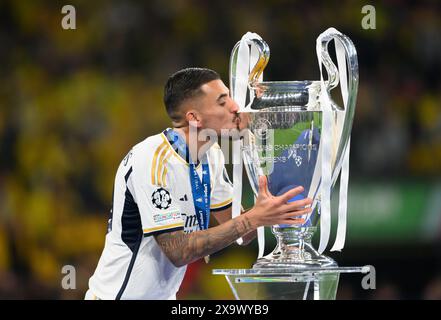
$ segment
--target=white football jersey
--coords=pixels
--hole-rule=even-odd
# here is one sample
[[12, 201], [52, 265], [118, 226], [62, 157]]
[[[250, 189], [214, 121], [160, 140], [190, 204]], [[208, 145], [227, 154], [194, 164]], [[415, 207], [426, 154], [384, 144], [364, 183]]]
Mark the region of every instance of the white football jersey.
[[[160, 233], [182, 230], [187, 233], [199, 230], [198, 220], [196, 217], [189, 174], [189, 164], [176, 151], [164, 133], [149, 137], [132, 148], [120, 164], [116, 174], [113, 197], [113, 206], [104, 248], [94, 275], [89, 279], [89, 288], [91, 293], [100, 299], [174, 299], [185, 274], [186, 266], [176, 268], [158, 246], [153, 235]], [[232, 187], [224, 166], [224, 156], [218, 144], [214, 144], [207, 152], [211, 185], [210, 211], [227, 209], [232, 203]], [[198, 165], [197, 172], [201, 177], [202, 165]]]

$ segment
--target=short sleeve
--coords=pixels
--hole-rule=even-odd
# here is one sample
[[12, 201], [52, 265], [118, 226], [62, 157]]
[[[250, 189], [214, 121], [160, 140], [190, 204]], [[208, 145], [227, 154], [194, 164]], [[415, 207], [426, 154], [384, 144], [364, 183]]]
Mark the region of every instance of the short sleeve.
[[165, 186], [152, 184], [149, 175], [151, 167], [147, 160], [142, 161], [139, 157], [134, 157], [133, 166], [133, 172], [130, 181], [128, 181], [129, 188], [133, 190], [134, 199], [137, 203], [141, 218], [143, 232], [145, 236], [149, 236], [155, 234], [180, 230], [184, 230], [184, 223], [180, 213], [179, 207], [175, 201], [169, 188]]
[[212, 194], [211, 195], [210, 210], [213, 212], [223, 210], [229, 208], [232, 204], [233, 187], [228, 175], [227, 171], [225, 167], [225, 163], [224, 156], [220, 148], [216, 150], [217, 155], [216, 158], [217, 160], [215, 164], [216, 168], [216, 173], [217, 173], [213, 182]]

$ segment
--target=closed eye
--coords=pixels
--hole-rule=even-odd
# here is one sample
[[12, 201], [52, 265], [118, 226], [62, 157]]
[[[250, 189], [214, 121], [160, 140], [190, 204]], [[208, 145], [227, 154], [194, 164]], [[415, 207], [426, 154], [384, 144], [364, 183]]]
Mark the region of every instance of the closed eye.
[[226, 97], [228, 97], [228, 94], [226, 93], [222, 93], [224, 94], [220, 94], [218, 98], [215, 100], [220, 104], [218, 105], [225, 106], [226, 102]]

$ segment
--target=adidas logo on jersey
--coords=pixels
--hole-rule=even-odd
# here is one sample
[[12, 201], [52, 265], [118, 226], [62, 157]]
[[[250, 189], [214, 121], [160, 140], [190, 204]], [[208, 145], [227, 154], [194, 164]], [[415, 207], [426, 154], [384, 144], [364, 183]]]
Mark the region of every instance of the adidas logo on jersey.
[[181, 201], [188, 201], [187, 195], [185, 194], [182, 198], [178, 199]]

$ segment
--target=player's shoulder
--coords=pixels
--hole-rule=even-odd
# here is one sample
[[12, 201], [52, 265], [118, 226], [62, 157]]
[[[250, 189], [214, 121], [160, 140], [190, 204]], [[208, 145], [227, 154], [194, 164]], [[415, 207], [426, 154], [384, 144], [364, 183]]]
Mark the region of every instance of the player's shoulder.
[[162, 144], [163, 140], [164, 141], [162, 137], [162, 133], [157, 133], [159, 134], [152, 135], [146, 138], [135, 145], [134, 144], [133, 149], [139, 152], [144, 150], [146, 149], [150, 149], [158, 147]]
[[163, 137], [163, 133], [159, 133], [148, 137], [133, 146], [124, 159], [123, 162], [127, 163], [131, 163], [132, 166], [134, 166], [134, 169], [139, 167], [139, 169], [144, 170], [152, 165], [153, 159], [157, 156], [161, 149], [164, 149], [166, 142]]
[[159, 133], [148, 137], [143, 140], [135, 145], [131, 150], [135, 158], [142, 159], [147, 162], [154, 157], [157, 152], [167, 146], [167, 142], [163, 134]]
[[168, 163], [173, 154], [173, 150], [163, 132], [149, 137], [148, 137], [133, 147], [133, 169], [137, 175], [143, 177], [143, 182], [148, 182], [152, 185], [165, 185], [167, 173], [170, 168]]

